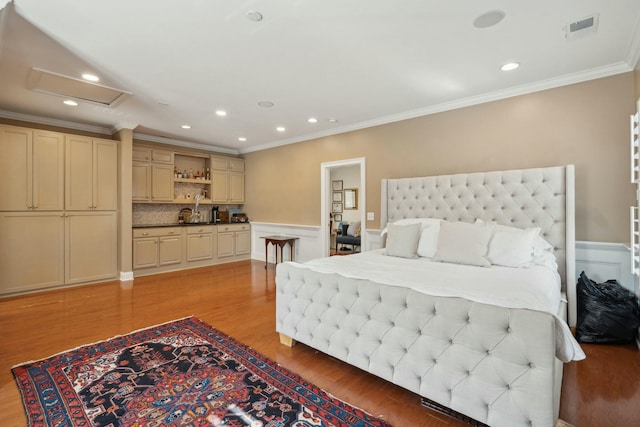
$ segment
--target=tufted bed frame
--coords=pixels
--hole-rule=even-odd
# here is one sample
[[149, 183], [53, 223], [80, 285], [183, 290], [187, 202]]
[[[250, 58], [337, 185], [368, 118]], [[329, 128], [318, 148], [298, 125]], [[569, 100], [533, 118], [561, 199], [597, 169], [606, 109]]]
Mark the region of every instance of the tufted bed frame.
[[[551, 314], [530, 310], [505, 308], [457, 298], [434, 297], [408, 289], [301, 268], [294, 263], [284, 263], [277, 266], [276, 327], [283, 343], [291, 345], [298, 341], [414, 392], [433, 405], [492, 426], [554, 426], [558, 417], [563, 364], [555, 355], [555, 319]], [[575, 281], [574, 226], [574, 167], [570, 166], [383, 180], [381, 198], [381, 227], [403, 218], [439, 218], [451, 221], [473, 221], [480, 219], [523, 228], [537, 226], [554, 248], [564, 291], [568, 291], [570, 324], [575, 322], [575, 286], [567, 286]], [[566, 318], [567, 308], [563, 306], [558, 316]]]

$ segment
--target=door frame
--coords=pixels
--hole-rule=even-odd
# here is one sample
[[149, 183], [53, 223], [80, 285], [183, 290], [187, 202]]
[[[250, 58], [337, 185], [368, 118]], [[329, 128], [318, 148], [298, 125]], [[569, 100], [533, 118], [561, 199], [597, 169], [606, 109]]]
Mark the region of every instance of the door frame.
[[321, 230], [320, 237], [324, 256], [329, 256], [330, 247], [330, 241], [329, 234], [325, 232], [329, 226], [329, 213], [331, 210], [331, 170], [334, 169], [347, 166], [359, 166], [360, 170], [360, 181], [358, 195], [358, 206], [360, 206], [361, 234], [361, 245], [360, 250], [363, 251], [367, 247], [366, 236], [366, 160], [363, 156], [358, 158], [348, 159], [337, 161], [321, 163]]

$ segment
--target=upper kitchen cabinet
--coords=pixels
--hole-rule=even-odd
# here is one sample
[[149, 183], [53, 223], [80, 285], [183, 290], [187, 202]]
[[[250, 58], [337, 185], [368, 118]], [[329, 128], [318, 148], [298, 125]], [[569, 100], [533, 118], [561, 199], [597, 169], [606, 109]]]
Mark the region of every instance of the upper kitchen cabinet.
[[28, 211], [32, 210], [47, 211], [64, 210], [64, 135], [59, 133], [4, 125], [0, 125], [0, 192], [2, 196], [0, 200], [0, 211]]
[[211, 156], [211, 161], [212, 171], [211, 175], [212, 179], [212, 193], [211, 198], [213, 203], [224, 203], [239, 204], [244, 203], [244, 159], [218, 156]]
[[118, 191], [117, 187], [118, 179], [118, 145], [116, 141], [99, 139], [81, 136], [67, 135], [65, 143], [66, 154], [65, 158], [66, 188], [65, 209], [70, 210], [117, 210], [117, 199]]
[[133, 165], [132, 178], [133, 183], [132, 192], [132, 198], [134, 202], [171, 202], [173, 199], [173, 169], [174, 153], [171, 151], [154, 149], [142, 146], [134, 146], [132, 154]]

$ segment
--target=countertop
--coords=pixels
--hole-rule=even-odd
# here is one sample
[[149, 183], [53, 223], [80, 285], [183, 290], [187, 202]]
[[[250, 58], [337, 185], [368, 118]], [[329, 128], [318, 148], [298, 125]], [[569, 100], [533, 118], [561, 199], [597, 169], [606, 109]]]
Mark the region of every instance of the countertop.
[[137, 224], [132, 226], [133, 229], [144, 228], [149, 228], [172, 227], [178, 227], [201, 226], [220, 225], [243, 224], [248, 224], [248, 222], [242, 223], [238, 222], [238, 223], [233, 222], [225, 223], [216, 223], [218, 224], [210, 223], [206, 223], [200, 222], [202, 223], [174, 223], [152, 224]]

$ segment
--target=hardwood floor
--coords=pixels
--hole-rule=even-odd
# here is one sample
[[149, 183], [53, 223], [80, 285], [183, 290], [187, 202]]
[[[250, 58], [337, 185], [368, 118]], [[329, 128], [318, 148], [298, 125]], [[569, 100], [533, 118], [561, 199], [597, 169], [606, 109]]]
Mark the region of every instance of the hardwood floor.
[[[261, 261], [244, 261], [235, 263], [180, 272], [136, 278], [134, 282], [113, 282], [39, 293], [0, 300], [0, 425], [7, 427], [26, 425], [21, 399], [10, 370], [11, 366], [30, 360], [40, 359], [65, 350], [182, 317], [193, 315], [248, 345], [339, 398], [385, 419], [397, 427], [465, 426], [466, 425], [421, 407], [416, 395], [300, 344], [290, 349], [280, 344], [275, 329], [275, 270], [272, 264], [266, 271]], [[640, 353], [635, 345], [619, 346], [583, 345], [587, 360], [565, 365], [560, 418], [579, 427], [640, 426]]]

